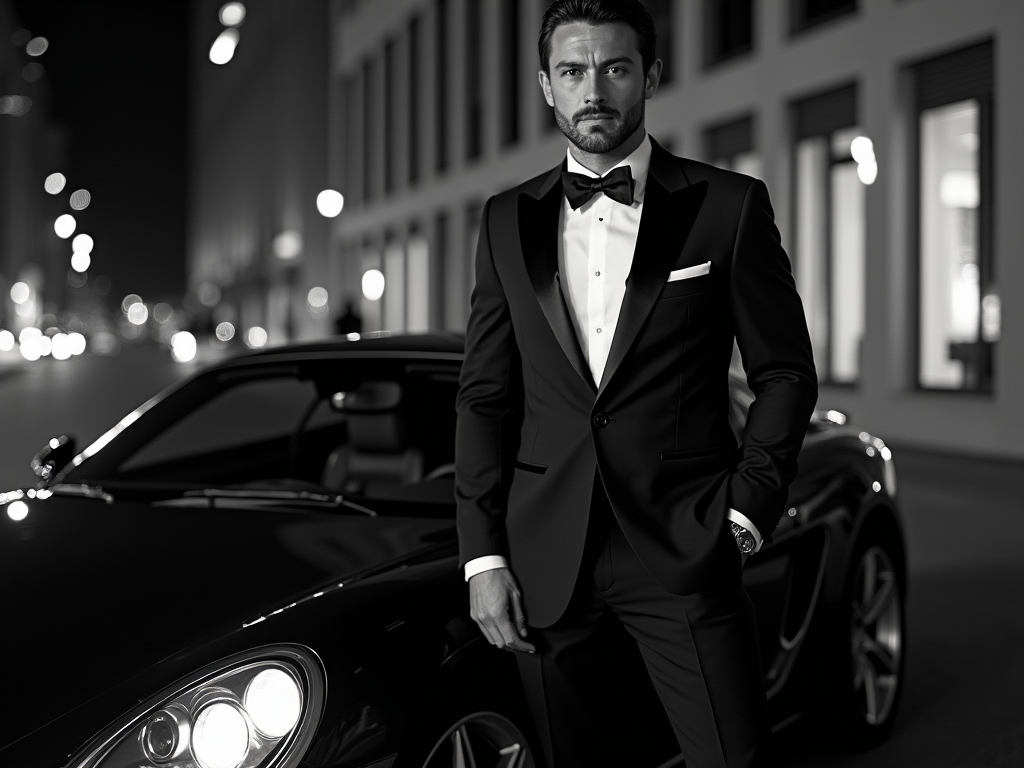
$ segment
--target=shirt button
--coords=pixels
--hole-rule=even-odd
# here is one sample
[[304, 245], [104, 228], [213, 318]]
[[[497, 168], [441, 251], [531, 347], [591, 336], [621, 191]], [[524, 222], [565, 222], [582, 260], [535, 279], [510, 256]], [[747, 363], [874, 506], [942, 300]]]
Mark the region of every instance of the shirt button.
[[598, 334], [602, 333], [602, 329], [601, 328], [597, 328], [596, 331]]
[[599, 217], [599, 221], [603, 222], [603, 217]]
[[601, 276], [601, 272], [599, 271], [595, 271], [595, 276], [599, 277]]

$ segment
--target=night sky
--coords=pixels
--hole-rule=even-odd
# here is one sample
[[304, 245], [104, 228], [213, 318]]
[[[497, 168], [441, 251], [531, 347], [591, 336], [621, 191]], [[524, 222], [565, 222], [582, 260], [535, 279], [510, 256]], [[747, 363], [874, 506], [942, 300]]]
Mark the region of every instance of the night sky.
[[76, 215], [79, 230], [92, 234], [96, 242], [90, 274], [110, 276], [114, 297], [132, 292], [154, 299], [179, 295], [185, 289], [185, 217], [187, 108], [187, 16], [189, 4], [186, 0], [149, 0], [130, 2], [99, 0], [16, 0], [13, 7], [23, 27], [48, 39], [51, 47], [38, 60], [45, 66], [53, 97], [51, 116], [68, 130], [67, 167], [55, 168], [69, 177], [67, 191], [84, 188], [92, 193], [92, 204]]

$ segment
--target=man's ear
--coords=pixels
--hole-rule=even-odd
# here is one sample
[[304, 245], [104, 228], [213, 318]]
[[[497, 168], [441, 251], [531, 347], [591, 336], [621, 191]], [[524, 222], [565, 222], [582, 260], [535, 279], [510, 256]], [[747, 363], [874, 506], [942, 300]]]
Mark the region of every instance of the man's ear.
[[651, 99], [655, 94], [659, 84], [663, 69], [663, 63], [661, 59], [656, 59], [645, 77], [645, 99]]
[[545, 99], [548, 105], [553, 108], [554, 104], [553, 96], [551, 90], [551, 85], [548, 73], [543, 70], [538, 70], [538, 80], [542, 90]]

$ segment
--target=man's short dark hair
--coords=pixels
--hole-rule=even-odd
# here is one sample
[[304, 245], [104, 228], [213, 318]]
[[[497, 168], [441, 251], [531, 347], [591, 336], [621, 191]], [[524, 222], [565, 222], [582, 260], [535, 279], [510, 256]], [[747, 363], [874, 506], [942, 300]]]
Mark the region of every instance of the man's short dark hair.
[[562, 25], [581, 22], [592, 25], [620, 22], [629, 25], [637, 35], [644, 74], [648, 73], [656, 58], [656, 29], [652, 17], [640, 0], [555, 0], [544, 14], [538, 43], [541, 69], [550, 74], [551, 38], [556, 28]]

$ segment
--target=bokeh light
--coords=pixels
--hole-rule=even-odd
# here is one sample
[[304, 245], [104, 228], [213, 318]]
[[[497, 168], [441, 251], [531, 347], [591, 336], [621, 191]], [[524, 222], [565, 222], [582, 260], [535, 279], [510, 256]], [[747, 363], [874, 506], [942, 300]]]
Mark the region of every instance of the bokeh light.
[[15, 340], [13, 333], [6, 329], [4, 330], [0, 330], [0, 351], [6, 352], [10, 351], [14, 348]]
[[219, 19], [224, 26], [232, 27], [240, 25], [244, 21], [246, 14], [245, 6], [240, 2], [229, 2], [222, 6], [219, 12]]
[[69, 269], [66, 276], [66, 280], [69, 286], [76, 289], [84, 287], [88, 281], [88, 275], [85, 273], [79, 273], [73, 269]]
[[26, 503], [20, 500], [16, 500], [7, 504], [7, 514], [10, 519], [14, 521], [19, 521], [24, 520], [27, 516], [29, 509]]
[[31, 83], [35, 82], [42, 78], [45, 73], [45, 67], [41, 64], [37, 62], [31, 62], [24, 67], [22, 71], [22, 76], [25, 81]]
[[58, 172], [48, 175], [44, 183], [44, 187], [45, 191], [52, 195], [59, 194], [64, 188], [66, 184], [66, 177], [62, 174]]
[[76, 227], [76, 221], [72, 215], [68, 214], [64, 214], [55, 219], [54, 228], [56, 234], [63, 239], [66, 239], [72, 235]]
[[19, 334], [18, 340], [21, 345], [34, 344], [42, 335], [42, 331], [36, 327], [30, 326], [23, 329]]
[[852, 140], [850, 147], [850, 151], [853, 158], [857, 163], [864, 163], [875, 159], [872, 140], [865, 136], [858, 136]]
[[86, 346], [86, 338], [82, 333], [76, 332], [72, 332], [68, 334], [70, 353], [76, 356], [84, 353]]
[[145, 324], [149, 315], [149, 311], [145, 304], [139, 301], [130, 305], [126, 313], [127, 318], [133, 325], [140, 326]]
[[197, 350], [197, 344], [195, 336], [189, 332], [185, 331], [180, 331], [171, 336], [171, 349], [174, 360], [178, 362], [185, 363], [190, 361], [195, 358]]
[[136, 303], [143, 302], [140, 296], [136, 294], [127, 294], [122, 301], [121, 305], [122, 311], [127, 314], [129, 307]]
[[153, 317], [156, 322], [161, 324], [165, 324], [171, 321], [174, 315], [174, 309], [169, 303], [161, 302], [155, 305], [153, 309]]
[[225, 342], [232, 340], [235, 334], [235, 326], [230, 322], [225, 321], [220, 323], [216, 326], [215, 333], [216, 336], [220, 341]]
[[252, 326], [247, 332], [245, 338], [246, 345], [252, 348], [257, 349], [265, 346], [268, 340], [268, 335], [265, 329], [259, 326]]
[[40, 345], [38, 344], [38, 340], [33, 340], [28, 343], [21, 343], [19, 347], [19, 351], [26, 360], [31, 361], [35, 361], [40, 359], [41, 355]]
[[14, 117], [18, 117], [22, 116], [28, 112], [33, 104], [30, 98], [18, 95], [7, 95], [0, 98], [0, 115], [5, 114]]
[[208, 282], [201, 283], [197, 290], [198, 296], [201, 304], [206, 307], [214, 307], [219, 303], [222, 294], [220, 288], [215, 284]]
[[222, 30], [211, 46], [209, 54], [209, 58], [211, 62], [217, 65], [223, 65], [229, 62], [232, 58], [240, 38], [238, 31], [233, 28]]
[[57, 333], [52, 338], [52, 356], [58, 360], [67, 360], [72, 356], [71, 345], [68, 335], [63, 333]]
[[385, 279], [383, 274], [380, 270], [374, 269], [369, 269], [364, 274], [362, 278], [362, 292], [367, 299], [373, 301], [379, 300], [382, 296], [385, 288]]
[[117, 355], [120, 349], [120, 344], [117, 338], [113, 333], [104, 330], [93, 334], [90, 341], [90, 347], [94, 353], [101, 355]]
[[26, 45], [26, 53], [30, 56], [36, 57], [45, 53], [49, 46], [49, 41], [44, 37], [39, 36], [31, 39]]
[[73, 252], [79, 252], [89, 254], [93, 251], [94, 245], [94, 239], [89, 235], [84, 233], [80, 233], [73, 238], [72, 243]]
[[344, 201], [343, 195], [337, 191], [332, 189], [328, 189], [320, 192], [317, 197], [316, 202], [318, 210], [322, 215], [329, 218], [333, 218], [339, 215], [343, 209]]
[[91, 202], [91, 195], [88, 190], [80, 189], [74, 192], [70, 197], [69, 203], [71, 208], [75, 210], [83, 210], [88, 207]]
[[79, 273], [83, 273], [87, 271], [91, 263], [91, 257], [88, 253], [82, 252], [74, 252], [70, 261], [72, 269]]
[[43, 335], [36, 339], [36, 345], [41, 355], [46, 356], [50, 355], [52, 351], [52, 341], [50, 337]]
[[278, 234], [273, 240], [272, 247], [276, 257], [286, 260], [294, 259], [302, 253], [303, 247], [303, 238], [300, 232], [292, 230], [287, 230]]
[[13, 302], [19, 305], [24, 303], [31, 297], [31, 289], [27, 283], [19, 281], [13, 284], [10, 290], [10, 295]]
[[328, 293], [323, 287], [316, 286], [310, 289], [307, 296], [307, 301], [310, 307], [317, 309], [326, 307], [329, 298]]

